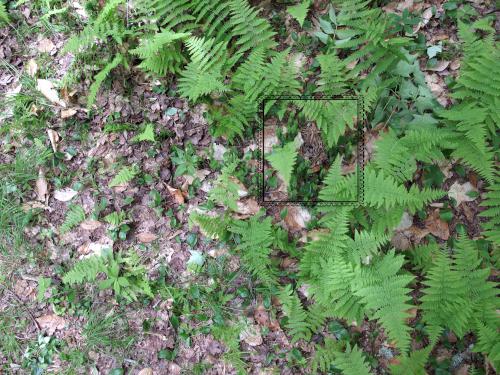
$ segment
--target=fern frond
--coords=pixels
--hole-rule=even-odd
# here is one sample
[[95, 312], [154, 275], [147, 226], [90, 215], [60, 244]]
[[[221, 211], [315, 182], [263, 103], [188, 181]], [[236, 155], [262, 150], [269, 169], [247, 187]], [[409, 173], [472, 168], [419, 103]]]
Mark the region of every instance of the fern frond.
[[237, 201], [239, 198], [239, 192], [241, 188], [238, 184], [234, 179], [234, 172], [239, 162], [234, 162], [223, 167], [219, 176], [215, 182], [213, 187], [210, 191], [208, 195], [208, 199], [215, 202], [220, 203], [224, 205], [234, 211], [237, 211]]
[[10, 21], [8, 13], [6, 6], [3, 2], [4, 1], [0, 1], [0, 24], [8, 24]]
[[90, 108], [94, 103], [101, 85], [113, 69], [115, 69], [119, 64], [124, 63], [123, 55], [117, 54], [95, 77], [95, 79], [89, 89], [89, 93], [87, 99], [87, 107]]
[[351, 348], [349, 344], [344, 352], [337, 352], [335, 360], [334, 365], [340, 369], [344, 375], [371, 375], [370, 368], [364, 356], [362, 351], [356, 346]]
[[212, 239], [225, 239], [228, 227], [231, 221], [228, 217], [213, 217], [194, 212], [190, 215], [190, 218], [195, 224], [199, 226], [203, 234], [208, 237]]
[[345, 65], [338, 57], [336, 53], [329, 53], [331, 54], [317, 56], [317, 59], [320, 65], [321, 69], [317, 83], [318, 85], [316, 92], [320, 92], [326, 95], [340, 95], [345, 93], [348, 89], [346, 79]]
[[296, 143], [293, 141], [287, 143], [282, 147], [274, 147], [272, 153], [266, 156], [266, 158], [274, 169], [279, 173], [284, 182], [286, 187], [289, 188], [290, 181], [292, 174], [296, 161], [298, 153]]
[[307, 314], [301, 303], [299, 298], [293, 290], [290, 284], [289, 284], [279, 292], [278, 297], [282, 305], [282, 311], [288, 319], [286, 326], [292, 337], [292, 344], [300, 339], [309, 340], [311, 336], [311, 332], [307, 323]]
[[181, 73], [178, 89], [180, 94], [189, 98], [190, 100], [195, 101], [201, 96], [209, 94], [213, 92], [223, 92], [228, 90], [228, 87], [224, 84], [222, 68], [227, 61], [226, 43], [222, 42], [215, 44], [213, 39], [204, 40], [204, 38], [190, 37], [186, 42], [191, 57], [191, 61]]
[[483, 234], [489, 241], [493, 242], [496, 246], [500, 246], [500, 178], [497, 174], [495, 178], [495, 183], [489, 186], [487, 194], [485, 192], [485, 198], [481, 204], [482, 207], [486, 207], [486, 209], [479, 214], [480, 217], [484, 217], [488, 219], [488, 221], [482, 224]]
[[71, 270], [64, 274], [62, 279], [65, 284], [80, 284], [86, 281], [93, 281], [97, 278], [98, 273], [104, 271], [104, 266], [105, 258], [98, 256], [91, 256], [77, 262]]
[[397, 365], [390, 365], [391, 374], [396, 375], [426, 375], [427, 373], [425, 367], [427, 361], [431, 350], [432, 350], [432, 346], [429, 346], [423, 349], [417, 350], [413, 352], [408, 356], [404, 355], [396, 358], [400, 361]]
[[139, 173], [139, 168], [135, 165], [131, 165], [133, 166], [124, 166], [113, 179], [109, 182], [108, 186], [110, 187], [114, 187], [119, 185], [123, 185], [129, 182], [134, 179], [137, 174]]
[[85, 220], [85, 212], [82, 206], [78, 205], [71, 205], [68, 210], [64, 221], [59, 229], [60, 234], [64, 234], [68, 232], [76, 226]]

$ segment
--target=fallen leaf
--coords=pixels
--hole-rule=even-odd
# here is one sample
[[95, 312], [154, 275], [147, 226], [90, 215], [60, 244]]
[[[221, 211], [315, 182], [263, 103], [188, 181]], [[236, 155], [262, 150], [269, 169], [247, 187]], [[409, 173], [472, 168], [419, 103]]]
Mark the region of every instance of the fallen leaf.
[[441, 219], [439, 213], [439, 209], [435, 209], [432, 213], [425, 221], [425, 226], [430, 232], [430, 233], [439, 238], [444, 240], [448, 240], [449, 236], [450, 236], [448, 223], [442, 220]]
[[75, 1], [72, 4], [73, 8], [74, 8], [76, 13], [84, 20], [88, 19], [88, 15], [82, 5]]
[[54, 88], [54, 86], [52, 82], [48, 80], [44, 79], [37, 79], [37, 90], [38, 90], [51, 102], [55, 104], [57, 104], [63, 107], [67, 106], [66, 105], [64, 101], [60, 99], [58, 93]]
[[32, 209], [41, 209], [51, 212], [54, 210], [52, 208], [40, 202], [36, 201], [28, 201], [22, 205], [23, 211], [27, 212], [28, 211]]
[[56, 190], [54, 193], [54, 198], [59, 201], [63, 202], [67, 202], [74, 198], [78, 193], [78, 192], [70, 188], [65, 188], [60, 190]]
[[449, 66], [450, 62], [448, 61], [439, 61], [432, 67], [427, 68], [426, 70], [435, 71], [440, 72], [444, 70]]
[[147, 232], [143, 232], [136, 235], [136, 236], [140, 243], [148, 243], [152, 242], [157, 239], [157, 235]]
[[38, 66], [35, 60], [34, 59], [30, 59], [27, 64], [26, 66], [26, 70], [29, 76], [34, 77], [36, 74], [38, 70]]
[[260, 207], [257, 201], [253, 198], [249, 198], [249, 199], [242, 200], [237, 202], [237, 210], [236, 212], [241, 215], [255, 215], [260, 209]]
[[428, 24], [433, 15], [431, 6], [424, 11], [422, 15], [422, 19], [414, 28], [414, 33], [418, 32], [420, 29], [421, 28]]
[[181, 190], [174, 188], [171, 186], [167, 184], [167, 188], [169, 192], [177, 203], [179, 204], [183, 204], [185, 202], [183, 194], [182, 194]]
[[291, 206], [287, 208], [287, 214], [284, 220], [288, 228], [292, 231], [297, 231], [306, 227], [307, 223], [311, 220], [311, 216], [308, 210], [302, 207], [295, 206]]
[[86, 220], [81, 223], [80, 226], [82, 229], [92, 231], [102, 226], [102, 223], [96, 220], [92, 220], [88, 219], [90, 220]]
[[66, 320], [64, 318], [54, 314], [48, 314], [37, 318], [36, 319], [42, 330], [46, 331], [49, 336], [53, 335], [56, 330], [60, 330], [64, 328], [66, 324]]
[[240, 332], [240, 340], [243, 341], [252, 347], [261, 345], [263, 342], [262, 336], [260, 332], [260, 327], [256, 325], [252, 324], [251, 324], [246, 327]]
[[77, 113], [77, 110], [73, 108], [69, 108], [69, 109], [62, 110], [61, 113], [60, 117], [63, 119], [65, 119], [69, 118], [73, 116]]
[[42, 168], [39, 169], [38, 177], [35, 184], [35, 190], [37, 195], [37, 199], [42, 202], [45, 202], [47, 198], [48, 194], [48, 184], [45, 178], [44, 172]]
[[472, 197], [467, 194], [473, 192], [477, 192], [477, 189], [469, 182], [461, 184], [457, 181], [453, 183], [448, 192], [448, 196], [456, 201], [456, 205], [459, 206], [463, 202], [467, 202], [474, 201], [477, 197]]
[[263, 305], [259, 305], [256, 309], [254, 313], [254, 318], [257, 323], [262, 326], [268, 326], [269, 322], [269, 315]]
[[229, 179], [238, 186], [238, 196], [241, 198], [245, 197], [248, 195], [248, 191], [246, 188], [236, 177], [230, 176]]
[[213, 150], [214, 154], [213, 155], [214, 159], [218, 161], [222, 161], [224, 157], [224, 155], [227, 150], [225, 146], [215, 143], [213, 143]]
[[50, 53], [55, 47], [54, 43], [51, 40], [47, 38], [42, 38], [38, 43], [37, 49], [41, 52], [44, 53]]
[[264, 131], [264, 153], [266, 154], [272, 151], [272, 147], [275, 145], [279, 145], [280, 141], [276, 135], [276, 126], [265, 126]]
[[395, 229], [397, 231], [403, 231], [411, 227], [413, 223], [413, 217], [406, 212], [404, 212], [402, 216], [401, 220], [399, 224]]

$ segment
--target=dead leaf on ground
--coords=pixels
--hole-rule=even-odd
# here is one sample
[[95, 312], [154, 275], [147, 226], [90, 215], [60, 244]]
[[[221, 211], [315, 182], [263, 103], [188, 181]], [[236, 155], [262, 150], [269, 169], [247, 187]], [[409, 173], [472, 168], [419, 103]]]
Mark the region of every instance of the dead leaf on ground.
[[247, 217], [253, 215], [255, 215], [260, 209], [260, 207], [257, 201], [253, 198], [248, 198], [250, 199], [241, 200], [237, 202], [237, 210], [236, 212], [241, 215], [237, 215], [238, 218], [243, 218], [243, 216]]
[[61, 119], [65, 119], [69, 118], [73, 116], [77, 113], [77, 110], [73, 108], [67, 108], [69, 109], [62, 110], [60, 115]]
[[469, 182], [461, 184], [457, 181], [453, 183], [448, 192], [448, 196], [456, 201], [456, 205], [459, 206], [463, 202], [467, 202], [474, 201], [477, 197], [472, 197], [467, 194], [478, 190]]
[[240, 332], [240, 340], [243, 341], [252, 347], [261, 345], [263, 342], [262, 336], [260, 332], [260, 327], [256, 325], [252, 324], [250, 324]]
[[46, 331], [48, 335], [53, 335], [56, 330], [60, 330], [64, 328], [66, 324], [66, 320], [64, 318], [54, 314], [48, 314], [37, 318], [36, 319], [42, 330]]
[[38, 70], [38, 66], [35, 60], [34, 59], [30, 59], [26, 65], [26, 70], [29, 76], [34, 77], [36, 74]]
[[40, 202], [36, 201], [29, 201], [27, 202], [26, 202], [22, 205], [23, 211], [27, 212], [28, 211], [34, 209], [42, 209], [51, 212], [54, 210], [52, 208]]
[[40, 168], [39, 171], [37, 181], [36, 179], [35, 190], [37, 195], [37, 199], [41, 202], [46, 202], [48, 195], [48, 184], [45, 177], [44, 172], [42, 168]]
[[157, 239], [157, 235], [154, 234], [149, 232], [143, 232], [136, 235], [136, 236], [140, 243], [148, 243], [152, 242]]
[[54, 85], [51, 81], [44, 79], [37, 79], [37, 90], [41, 92], [49, 101], [60, 106], [65, 107], [66, 105], [64, 101], [60, 99], [57, 90], [54, 89]]
[[435, 236], [443, 240], [448, 240], [450, 235], [448, 223], [441, 219], [439, 213], [439, 209], [435, 209], [429, 216], [425, 221], [425, 225], [428, 230]]
[[37, 47], [38, 51], [39, 51], [43, 53], [50, 53], [55, 47], [54, 43], [51, 40], [47, 38], [42, 38], [38, 43]]
[[266, 326], [267, 327], [269, 323], [269, 315], [266, 309], [263, 305], [259, 305], [255, 310], [254, 314], [254, 318], [257, 323], [262, 326]]
[[167, 190], [168, 190], [170, 194], [178, 204], [183, 204], [185, 201], [184, 196], [181, 191], [181, 190], [175, 188], [167, 184]]
[[440, 72], [441, 72], [447, 68], [449, 66], [450, 62], [448, 61], [439, 61], [433, 67], [429, 67], [425, 70]]
[[82, 229], [92, 231], [97, 229], [102, 226], [102, 223], [96, 220], [92, 220], [88, 219], [90, 220], [86, 220], [81, 223], [80, 226]]
[[54, 193], [54, 198], [59, 201], [63, 202], [67, 202], [74, 198], [78, 193], [78, 192], [70, 188], [63, 188], [65, 189], [56, 190]]
[[433, 16], [432, 7], [429, 7], [424, 11], [422, 15], [422, 19], [414, 28], [414, 33], [418, 32], [420, 29], [421, 28], [428, 24], [430, 20]]
[[291, 206], [287, 208], [287, 214], [284, 220], [288, 228], [292, 231], [297, 231], [305, 228], [307, 224], [311, 219], [311, 216], [309, 212], [306, 208], [295, 206]]

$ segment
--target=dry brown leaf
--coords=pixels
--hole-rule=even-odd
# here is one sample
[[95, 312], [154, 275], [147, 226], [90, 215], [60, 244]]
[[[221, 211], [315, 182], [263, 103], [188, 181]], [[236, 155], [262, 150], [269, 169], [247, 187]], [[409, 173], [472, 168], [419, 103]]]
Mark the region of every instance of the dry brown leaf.
[[260, 305], [255, 309], [254, 314], [254, 318], [257, 323], [262, 326], [268, 326], [269, 324], [269, 315], [263, 305]]
[[48, 195], [48, 184], [45, 178], [44, 172], [42, 168], [39, 169], [38, 177], [35, 184], [35, 190], [37, 195], [37, 199], [41, 202], [46, 202]]
[[37, 318], [36, 319], [41, 329], [47, 332], [48, 335], [53, 335], [56, 330], [60, 330], [64, 328], [66, 324], [66, 320], [64, 318], [54, 314], [48, 314]]
[[264, 153], [268, 153], [272, 151], [272, 147], [279, 144], [280, 142], [277, 136], [276, 135], [276, 126], [272, 125], [274, 126], [265, 126], [264, 131]]
[[90, 220], [86, 220], [81, 223], [80, 226], [82, 229], [92, 231], [97, 229], [102, 226], [102, 223], [96, 220], [92, 220], [88, 219]]
[[61, 116], [60, 114], [61, 119], [65, 119], [69, 118], [73, 116], [77, 113], [77, 110], [73, 108], [69, 108], [61, 111]]
[[50, 53], [55, 47], [54, 43], [51, 40], [47, 38], [42, 38], [38, 43], [37, 47], [38, 51], [39, 51], [43, 53]]
[[59, 98], [59, 94], [58, 93], [54, 88], [54, 86], [52, 82], [48, 80], [44, 79], [37, 79], [37, 90], [41, 92], [49, 101], [53, 103], [61, 106], [64, 107], [66, 106], [65, 102]]
[[171, 195], [178, 204], [182, 204], [185, 202], [184, 197], [184, 196], [181, 191], [181, 190], [174, 188], [171, 186], [167, 184], [167, 189]]
[[448, 61], [439, 61], [435, 66], [427, 68], [426, 70], [440, 72], [444, 70], [449, 66], [450, 62]]
[[74, 198], [78, 193], [78, 192], [70, 188], [63, 188], [65, 189], [56, 190], [54, 193], [54, 198], [59, 201], [63, 202], [67, 202]]
[[469, 182], [461, 184], [457, 181], [453, 183], [448, 192], [448, 196], [456, 201], [456, 205], [459, 206], [463, 202], [467, 202], [474, 201], [477, 197], [471, 197], [467, 194], [471, 192], [477, 192], [477, 189]]
[[429, 22], [433, 15], [432, 12], [432, 7], [429, 7], [424, 11], [422, 15], [422, 19], [414, 28], [414, 33], [418, 32], [420, 29], [421, 28], [425, 26]]
[[240, 214], [239, 218], [244, 218], [240, 215], [255, 215], [260, 209], [260, 207], [258, 203], [255, 199], [256, 198], [249, 198], [247, 199], [238, 201], [237, 204], [237, 213]]
[[143, 232], [136, 235], [136, 236], [140, 243], [148, 243], [152, 242], [157, 239], [157, 235], [154, 234], [149, 232]]
[[295, 206], [291, 206], [287, 208], [287, 214], [284, 220], [289, 230], [293, 231], [297, 231], [305, 228], [307, 224], [311, 219], [311, 216], [309, 212], [306, 208]]
[[36, 74], [38, 70], [38, 66], [35, 60], [34, 59], [30, 59], [27, 64], [26, 66], [26, 70], [29, 76], [34, 77]]
[[54, 210], [52, 208], [40, 202], [36, 201], [28, 201], [22, 205], [22, 209], [26, 212], [33, 209], [41, 209], [51, 212]]
[[439, 238], [447, 241], [450, 235], [448, 223], [441, 219], [439, 213], [439, 209], [435, 209], [429, 216], [425, 221], [425, 226], [430, 232], [430, 233]]
[[262, 336], [260, 332], [260, 327], [256, 325], [252, 324], [250, 324], [240, 332], [240, 340], [243, 341], [252, 347], [261, 345], [263, 342]]
[[241, 198], [245, 197], [248, 195], [248, 191], [246, 188], [236, 177], [230, 176], [229, 179], [238, 186], [238, 196]]

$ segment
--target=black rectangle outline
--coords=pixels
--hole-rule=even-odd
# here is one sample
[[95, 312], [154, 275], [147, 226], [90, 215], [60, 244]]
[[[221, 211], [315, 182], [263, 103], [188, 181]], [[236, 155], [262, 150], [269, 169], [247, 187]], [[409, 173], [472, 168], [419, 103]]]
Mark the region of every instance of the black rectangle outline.
[[[260, 138], [257, 142], [261, 154], [259, 160], [259, 172], [262, 176], [259, 180], [259, 204], [263, 206], [285, 206], [290, 205], [313, 206], [330, 206], [355, 205], [353, 206], [363, 205], [364, 199], [364, 162], [365, 144], [364, 129], [366, 124], [366, 120], [363, 109], [363, 97], [358, 95], [352, 95], [314, 96], [282, 95], [265, 96], [259, 104], [259, 119], [260, 125], [257, 133]], [[266, 100], [356, 100], [357, 104], [357, 120], [356, 128], [358, 141], [357, 146], [357, 188], [356, 201], [290, 201], [286, 200], [282, 201], [266, 201], [264, 189], [265, 184], [264, 171], [264, 124], [265, 120], [264, 109]]]

